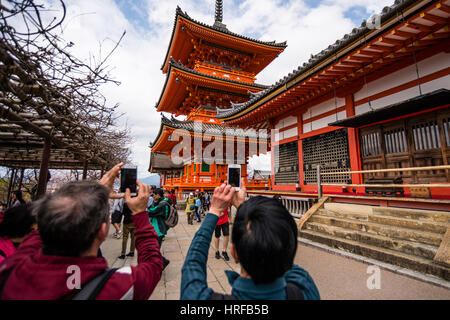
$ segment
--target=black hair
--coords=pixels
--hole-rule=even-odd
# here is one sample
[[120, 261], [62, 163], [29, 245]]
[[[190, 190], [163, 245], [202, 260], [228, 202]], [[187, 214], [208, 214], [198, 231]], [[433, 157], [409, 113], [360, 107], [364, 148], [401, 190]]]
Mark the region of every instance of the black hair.
[[83, 181], [68, 183], [55, 192], [40, 200], [36, 204], [36, 208], [39, 232], [43, 243], [42, 252], [47, 255], [65, 256], [78, 257], [90, 248], [103, 223], [107, 222], [109, 218], [109, 189], [97, 182]]
[[279, 195], [274, 195], [273, 198], [274, 199], [278, 201], [282, 202], [282, 197]]
[[155, 189], [153, 193], [156, 194], [158, 194], [162, 197], [164, 197], [164, 193], [163, 189], [159, 188]]
[[282, 204], [277, 200], [261, 196], [257, 196], [249, 199], [238, 208], [232, 230], [232, 241], [236, 249], [241, 265], [250, 276], [255, 284], [260, 284], [269, 283], [284, 275], [292, 266], [297, 248], [297, 241], [298, 231], [297, 226], [292, 216]]
[[169, 192], [172, 194], [175, 194], [175, 189], [173, 189]]
[[32, 231], [32, 226], [36, 221], [35, 217], [32, 214], [31, 210], [30, 205], [26, 204], [13, 207], [9, 209], [5, 212], [3, 220], [0, 224], [0, 237], [6, 236], [9, 238], [19, 238], [23, 237]]

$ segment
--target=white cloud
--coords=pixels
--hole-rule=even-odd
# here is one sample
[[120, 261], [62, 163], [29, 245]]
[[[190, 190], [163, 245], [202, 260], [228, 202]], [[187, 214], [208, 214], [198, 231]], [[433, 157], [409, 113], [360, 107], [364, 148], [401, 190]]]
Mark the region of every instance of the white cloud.
[[[214, 23], [214, 0], [169, 0], [165, 1], [147, 0], [140, 17], [147, 17], [150, 30], [145, 30], [132, 24], [124, 15], [113, 0], [66, 0], [68, 12], [64, 28], [64, 39], [75, 42], [74, 53], [79, 57], [100, 59], [99, 45], [102, 45], [102, 57], [106, 55], [126, 29], [126, 36], [108, 63], [112, 68], [111, 75], [122, 83], [120, 86], [108, 85], [102, 89], [110, 104], [120, 103], [119, 111], [126, 114], [121, 124], [127, 123], [135, 142], [131, 145], [133, 162], [139, 166], [141, 175], [145, 176], [148, 167], [150, 150], [148, 146], [155, 138], [159, 130], [160, 118], [154, 107], [159, 98], [165, 79], [160, 69], [167, 50], [173, 28], [176, 6], [178, 5], [194, 19], [209, 24]], [[370, 13], [379, 12], [384, 6], [392, 4], [393, 0], [324, 0], [315, 8], [309, 8], [304, 1], [294, 0], [285, 1], [273, 0], [224, 1], [224, 22], [231, 31], [262, 40], [288, 41], [288, 48], [271, 65], [258, 75], [258, 82], [265, 84], [272, 84], [308, 60], [311, 54], [316, 54], [347, 34], [357, 25], [344, 14], [353, 6], [365, 6]], [[264, 157], [254, 163], [255, 169], [270, 167], [270, 158]]]

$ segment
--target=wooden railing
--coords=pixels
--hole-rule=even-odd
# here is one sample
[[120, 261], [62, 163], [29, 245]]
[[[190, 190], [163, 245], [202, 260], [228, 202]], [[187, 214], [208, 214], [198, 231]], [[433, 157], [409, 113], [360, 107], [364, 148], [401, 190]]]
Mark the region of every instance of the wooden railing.
[[[213, 187], [218, 186], [222, 183], [226, 182], [226, 178], [217, 178], [213, 176], [190, 176], [188, 177], [166, 178], [164, 185], [168, 187], [174, 186], [187, 185], [195, 185], [207, 187]], [[271, 179], [245, 179], [246, 186], [252, 188], [269, 188], [271, 185]]]
[[450, 188], [450, 183], [440, 183], [432, 184], [434, 183], [422, 184], [356, 184], [334, 183], [322, 183], [321, 177], [327, 175], [352, 174], [382, 173], [391, 172], [403, 172], [418, 171], [441, 170], [450, 170], [450, 165], [437, 166], [417, 167], [403, 168], [385, 169], [369, 170], [355, 171], [333, 172], [321, 172], [321, 168], [319, 164], [317, 167], [317, 173], [318, 195], [320, 199], [323, 194], [323, 186], [329, 186], [352, 187], [374, 187], [397, 188]]
[[[284, 196], [279, 196], [282, 203], [291, 214], [295, 218], [301, 218], [314, 204], [316, 200], [315, 198], [294, 197]], [[248, 197], [250, 198], [258, 195], [249, 192]], [[268, 197], [274, 197], [271, 195], [262, 195]]]

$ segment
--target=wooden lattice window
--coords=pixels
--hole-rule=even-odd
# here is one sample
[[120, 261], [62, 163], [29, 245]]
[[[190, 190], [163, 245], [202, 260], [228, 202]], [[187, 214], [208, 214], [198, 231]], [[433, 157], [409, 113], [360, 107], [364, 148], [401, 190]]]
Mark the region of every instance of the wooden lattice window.
[[404, 128], [398, 128], [383, 132], [386, 151], [386, 154], [403, 153], [407, 152], [408, 151], [405, 130]]
[[276, 185], [282, 185], [299, 184], [299, 175], [298, 152], [298, 141], [288, 143], [284, 144], [274, 147], [274, 160], [275, 182]]
[[[414, 145], [416, 150], [428, 150], [441, 148], [441, 142], [440, 137], [439, 126], [437, 121], [429, 121], [429, 122], [417, 124], [412, 127], [414, 139]], [[444, 130], [445, 130], [447, 124], [447, 135], [448, 137], [448, 119], [447, 119], [444, 119]], [[449, 141], [447, 138], [447, 143]], [[447, 120], [446, 124], [445, 120]]]
[[446, 144], [447, 147], [450, 147], [450, 117], [448, 118], [444, 118], [443, 121], [443, 127]]
[[378, 132], [373, 132], [363, 135], [361, 135], [361, 149], [363, 157], [378, 155], [381, 153], [381, 146], [379, 134]]
[[[321, 165], [321, 172], [339, 172], [350, 171], [350, 164], [347, 129], [343, 129], [304, 139], [303, 140], [303, 155], [304, 177], [304, 184], [317, 184], [317, 165]], [[338, 175], [329, 175], [323, 176], [322, 181], [325, 183], [347, 183], [351, 182], [351, 178], [349, 174], [340, 174]]]

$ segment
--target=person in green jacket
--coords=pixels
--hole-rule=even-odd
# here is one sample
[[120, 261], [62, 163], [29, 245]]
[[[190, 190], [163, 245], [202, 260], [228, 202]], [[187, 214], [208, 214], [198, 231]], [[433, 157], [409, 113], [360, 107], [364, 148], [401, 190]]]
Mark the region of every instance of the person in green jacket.
[[[165, 221], [168, 217], [170, 211], [169, 204], [169, 199], [164, 198], [164, 193], [162, 189], [158, 188], [153, 191], [153, 202], [151, 206], [147, 209], [149, 216], [150, 222], [153, 226], [158, 235], [159, 239], [159, 245], [161, 249], [163, 239], [167, 233], [168, 229], [167, 224], [166, 226]], [[163, 268], [165, 269], [170, 262], [163, 255]]]

